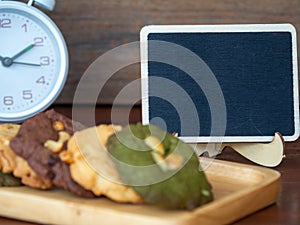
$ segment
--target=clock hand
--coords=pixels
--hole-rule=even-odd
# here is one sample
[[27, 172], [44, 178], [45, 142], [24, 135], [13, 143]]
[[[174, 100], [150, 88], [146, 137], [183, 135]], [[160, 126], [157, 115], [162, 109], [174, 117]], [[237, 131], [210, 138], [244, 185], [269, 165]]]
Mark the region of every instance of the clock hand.
[[[1, 61], [3, 66], [8, 67], [9, 67], [13, 64], [15, 63], [17, 64], [32, 65], [34, 64], [22, 63], [15, 62], [13, 61], [19, 57], [32, 49], [35, 45], [36, 44], [31, 44], [24, 49], [12, 57], [11, 58], [9, 57], [4, 57], [0, 56], [0, 61]], [[40, 66], [41, 65], [35, 64], [36, 66]]]
[[35, 45], [36, 44], [31, 44], [24, 49], [12, 57], [11, 59], [14, 60], [16, 59], [25, 53], [31, 50]]
[[22, 62], [18, 62], [14, 61], [13, 64], [27, 65], [30, 66], [42, 66], [39, 64], [30, 63]]
[[2, 58], [1, 63], [2, 61], [2, 65], [6, 67], [9, 67], [14, 64], [28, 65], [31, 66], [40, 66], [42, 65], [38, 64], [23, 62], [18, 62], [14, 61], [10, 58], [8, 57], [4, 57], [6, 58]]

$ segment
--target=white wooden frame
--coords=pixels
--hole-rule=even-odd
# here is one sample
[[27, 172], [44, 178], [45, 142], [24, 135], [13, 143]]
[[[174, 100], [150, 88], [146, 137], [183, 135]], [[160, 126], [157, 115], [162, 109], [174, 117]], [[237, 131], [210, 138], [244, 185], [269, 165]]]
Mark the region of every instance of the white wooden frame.
[[[218, 33], [243, 32], [290, 32], [292, 39], [292, 48], [293, 70], [293, 80], [294, 88], [293, 86], [294, 100], [294, 119], [295, 133], [292, 135], [283, 137], [285, 141], [295, 141], [299, 136], [299, 104], [298, 81], [297, 49], [296, 30], [294, 26], [290, 24], [246, 24], [242, 25], [156, 25], [146, 26], [140, 31], [141, 51], [141, 63], [142, 97], [142, 120], [143, 124], [149, 124], [148, 78], [148, 35], [151, 33], [212, 33], [220, 32]], [[269, 142], [273, 140], [274, 136], [226, 136], [222, 138], [222, 142]], [[184, 141], [189, 143], [210, 142], [220, 142], [220, 137], [179, 137]]]

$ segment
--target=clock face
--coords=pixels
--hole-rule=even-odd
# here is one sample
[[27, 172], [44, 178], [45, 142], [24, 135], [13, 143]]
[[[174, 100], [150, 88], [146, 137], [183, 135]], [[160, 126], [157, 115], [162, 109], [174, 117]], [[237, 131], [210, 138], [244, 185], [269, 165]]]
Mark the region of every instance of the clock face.
[[64, 41], [60, 33], [54, 24], [43, 14], [32, 7], [22, 4], [20, 9], [17, 7], [1, 7], [0, 3], [0, 121], [19, 121], [31, 116], [44, 109], [56, 99], [64, 84], [67, 71], [67, 55]]

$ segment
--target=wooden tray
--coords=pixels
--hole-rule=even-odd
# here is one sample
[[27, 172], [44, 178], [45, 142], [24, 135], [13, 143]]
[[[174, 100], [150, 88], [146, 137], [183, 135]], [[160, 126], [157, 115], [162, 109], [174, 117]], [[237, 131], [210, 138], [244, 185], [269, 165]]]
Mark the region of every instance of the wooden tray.
[[275, 202], [279, 194], [280, 182], [280, 174], [273, 170], [261, 167], [228, 162], [217, 160], [201, 159], [201, 164], [206, 169], [206, 173], [212, 185], [215, 198], [213, 202], [192, 211], [176, 210], [169, 210], [147, 205], [141, 205], [119, 204], [111, 201], [105, 198], [91, 199], [80, 198], [61, 190], [41, 191], [32, 189], [27, 187], [5, 188], [0, 188], [0, 215], [7, 217], [34, 222], [52, 224], [116, 224], [121, 225], [130, 224], [151, 225], [155, 224], [170, 225], [180, 224], [184, 225], [215, 224], [226, 224], [232, 222], [271, 204]]

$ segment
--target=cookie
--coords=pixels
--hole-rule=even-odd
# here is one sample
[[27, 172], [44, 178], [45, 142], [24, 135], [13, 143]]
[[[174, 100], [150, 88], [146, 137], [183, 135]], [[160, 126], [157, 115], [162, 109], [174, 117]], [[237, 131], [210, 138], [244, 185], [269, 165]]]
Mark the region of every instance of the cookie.
[[1, 171], [0, 172], [0, 187], [4, 186], [8, 187], [21, 186], [22, 184], [20, 179], [18, 178], [17, 178], [11, 174], [6, 174]]
[[108, 137], [117, 131], [121, 130], [121, 126], [107, 125], [100, 125], [100, 126], [89, 128], [75, 133], [68, 142], [68, 149], [63, 156], [68, 163], [70, 163], [70, 170], [73, 179], [86, 189], [91, 190], [95, 195], [99, 196], [103, 195], [115, 201], [125, 203], [138, 203], [142, 202], [141, 197], [130, 187], [122, 184], [118, 174], [107, 153], [106, 144]]
[[22, 124], [18, 133], [10, 142], [10, 146], [16, 154], [20, 156], [26, 160], [31, 168], [40, 176], [46, 179], [50, 179], [55, 186], [62, 188], [77, 195], [85, 197], [94, 197], [93, 193], [86, 190], [74, 181], [71, 176], [68, 164], [60, 160], [59, 154], [64, 148], [67, 140], [73, 133], [72, 121], [68, 118], [52, 110], [46, 112], [40, 113], [33, 117], [27, 120]]
[[20, 127], [19, 125], [13, 124], [1, 124], [0, 127], [0, 169], [5, 173], [12, 173], [15, 177], [20, 178], [22, 183], [28, 186], [40, 189], [48, 189], [52, 187], [52, 182], [48, 179], [43, 178], [39, 176], [31, 169], [26, 161], [22, 158], [16, 155], [12, 149], [10, 148], [9, 144], [12, 138], [15, 137]]
[[207, 180], [203, 170], [201, 170], [198, 158], [191, 147], [181, 141], [176, 137], [154, 126], [145, 126], [139, 124], [129, 126], [109, 138], [107, 142], [107, 148], [109, 152], [122, 181], [132, 187], [142, 198], [144, 202], [168, 208], [181, 209], [193, 209], [206, 203], [212, 201], [213, 197], [211, 190], [211, 186]]
[[16, 167], [16, 163], [15, 160], [16, 156], [14, 152], [10, 149], [9, 144], [11, 139], [16, 135], [18, 131], [20, 126], [19, 125], [9, 124], [0, 124], [0, 170], [1, 170], [5, 173], [9, 173], [13, 172], [14, 168]]

